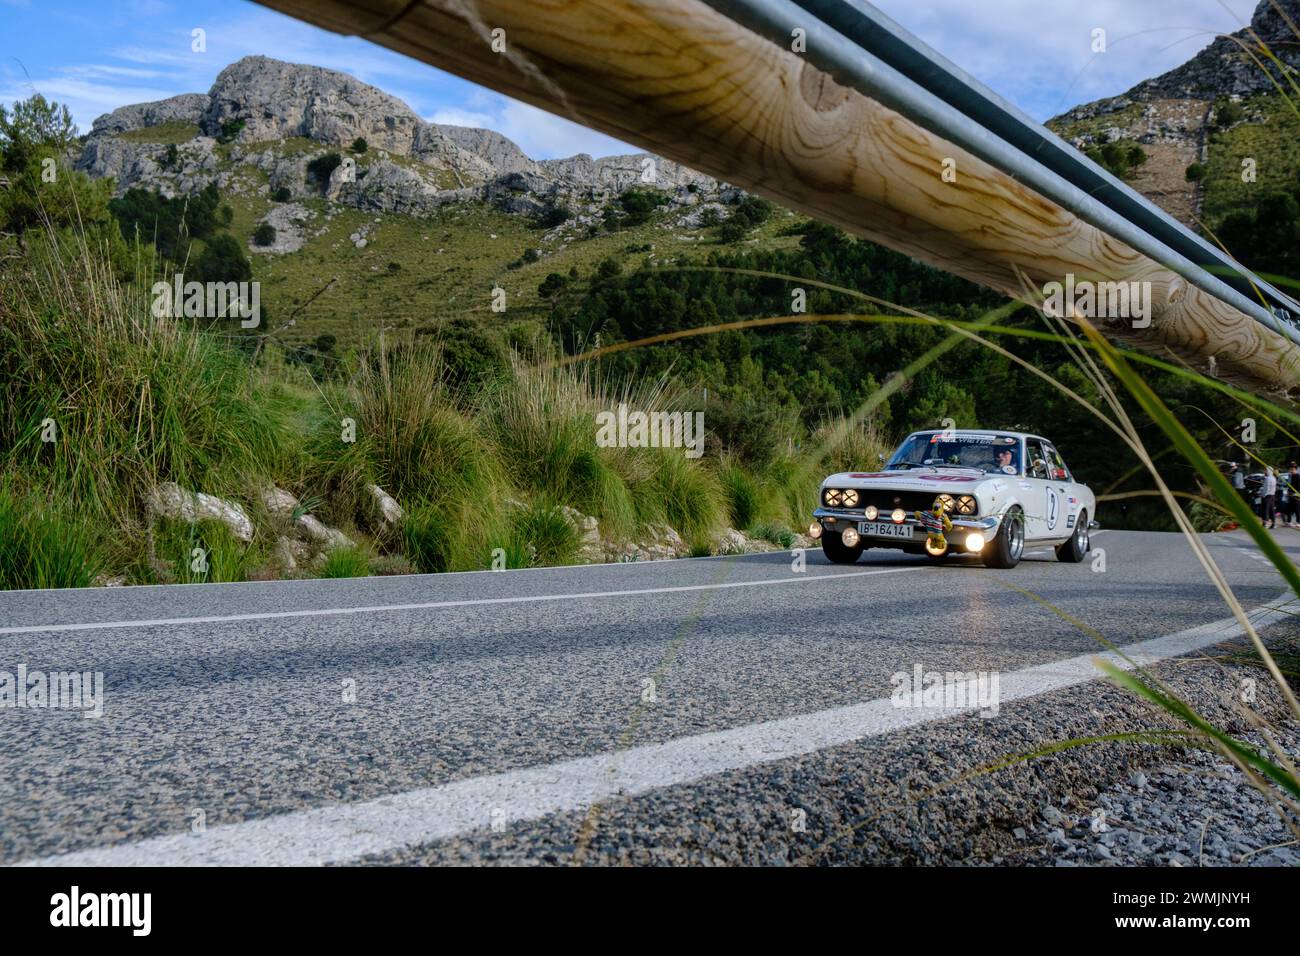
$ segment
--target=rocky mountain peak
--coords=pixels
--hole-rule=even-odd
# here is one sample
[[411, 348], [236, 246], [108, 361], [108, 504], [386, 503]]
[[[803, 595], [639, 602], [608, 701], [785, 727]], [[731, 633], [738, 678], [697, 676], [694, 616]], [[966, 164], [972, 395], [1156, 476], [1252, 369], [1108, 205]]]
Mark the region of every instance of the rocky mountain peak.
[[[311, 160], [332, 150], [346, 153], [357, 139], [365, 140], [369, 149], [355, 181], [332, 177], [326, 198], [346, 204], [418, 215], [450, 202], [476, 198], [494, 201], [513, 212], [528, 213], [559, 196], [593, 200], [639, 185], [653, 185], [671, 192], [717, 193], [720, 184], [675, 163], [643, 154], [595, 159], [585, 154], [558, 160], [532, 160], [512, 140], [492, 130], [428, 123], [401, 100], [345, 73], [316, 66], [288, 63], [264, 56], [248, 56], [223, 68], [207, 94], [183, 94], [160, 101], [123, 107], [97, 119], [86, 140], [79, 165], [93, 175], [115, 177], [119, 193], [138, 185], [172, 194], [197, 190], [211, 182], [238, 191], [249, 187], [238, 167], [256, 166], [266, 177], [266, 192], [285, 188], [296, 196], [310, 194], [305, 168]], [[302, 140], [320, 147], [303, 151]]]

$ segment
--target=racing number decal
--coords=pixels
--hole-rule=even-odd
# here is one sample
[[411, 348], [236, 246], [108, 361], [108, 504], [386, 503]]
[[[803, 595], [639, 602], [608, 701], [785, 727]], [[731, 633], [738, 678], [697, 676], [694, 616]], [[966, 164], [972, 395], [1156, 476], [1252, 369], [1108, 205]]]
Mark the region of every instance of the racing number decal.
[[1049, 531], [1054, 530], [1059, 520], [1059, 513], [1060, 499], [1056, 490], [1048, 486], [1047, 491], [1047, 525]]

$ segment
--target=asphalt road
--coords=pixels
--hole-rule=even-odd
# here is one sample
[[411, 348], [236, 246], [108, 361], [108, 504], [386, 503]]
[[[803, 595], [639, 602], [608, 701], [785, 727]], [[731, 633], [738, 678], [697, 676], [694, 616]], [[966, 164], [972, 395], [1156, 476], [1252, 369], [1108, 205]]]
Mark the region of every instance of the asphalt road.
[[[1050, 774], [1020, 767], [1002, 776], [998, 792], [953, 785], [918, 807], [899, 796], [921, 780], [948, 781], [976, 761], [1112, 725], [1141, 711], [1122, 691], [1094, 678], [1100, 637], [1153, 659], [1204, 648], [1233, 633], [1227, 610], [1181, 536], [1111, 531], [1095, 537], [1093, 558], [1074, 566], [1034, 552], [1014, 571], [993, 571], [961, 561], [940, 566], [895, 552], [870, 551], [853, 567], [832, 566], [816, 550], [796, 569], [791, 553], [507, 572], [361, 579], [0, 593], [0, 671], [78, 671], [104, 674], [103, 715], [90, 720], [74, 709], [0, 707], [0, 862], [148, 863], [731, 862], [888, 862], [961, 858], [980, 849], [983, 832], [1012, 827], [1017, 805], [1104, 777], [1107, 759], [1089, 751], [1053, 761]], [[924, 671], [997, 673], [997, 707], [894, 707], [895, 674]], [[1206, 539], [1246, 608], [1274, 607], [1285, 585], [1239, 533]], [[1268, 635], [1300, 632], [1289, 613], [1263, 611]], [[1300, 557], [1300, 532], [1277, 532], [1285, 548]]]

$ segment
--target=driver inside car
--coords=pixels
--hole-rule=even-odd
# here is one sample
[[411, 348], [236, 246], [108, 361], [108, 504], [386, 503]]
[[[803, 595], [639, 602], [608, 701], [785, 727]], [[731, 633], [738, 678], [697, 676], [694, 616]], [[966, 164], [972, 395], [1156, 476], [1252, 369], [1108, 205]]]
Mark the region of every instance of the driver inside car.
[[1012, 448], [1002, 448], [997, 450], [995, 456], [996, 470], [1004, 474], [1013, 475], [1017, 474], [1018, 470], [1014, 464], [1014, 454]]

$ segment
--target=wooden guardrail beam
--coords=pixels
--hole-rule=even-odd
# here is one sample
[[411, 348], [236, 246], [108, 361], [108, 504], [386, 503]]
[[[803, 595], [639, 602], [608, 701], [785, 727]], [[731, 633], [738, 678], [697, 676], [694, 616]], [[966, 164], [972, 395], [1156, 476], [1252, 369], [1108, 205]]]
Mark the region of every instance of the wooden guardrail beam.
[[[1117, 340], [1205, 368], [1212, 362], [1220, 379], [1291, 399], [1300, 397], [1300, 350], [1294, 344], [960, 148], [835, 80], [795, 52], [766, 41], [698, 0], [258, 0], [263, 4], [335, 32], [360, 36], [661, 155], [1018, 299], [1030, 294], [1071, 274], [1080, 279], [1151, 283], [1151, 325], [1138, 329], [1126, 320], [1097, 320], [1097, 324]], [[955, 182], [942, 178], [945, 160], [955, 163]]]

